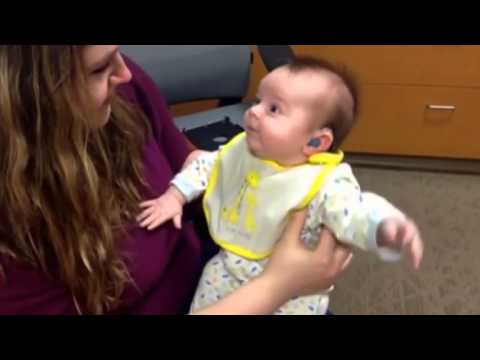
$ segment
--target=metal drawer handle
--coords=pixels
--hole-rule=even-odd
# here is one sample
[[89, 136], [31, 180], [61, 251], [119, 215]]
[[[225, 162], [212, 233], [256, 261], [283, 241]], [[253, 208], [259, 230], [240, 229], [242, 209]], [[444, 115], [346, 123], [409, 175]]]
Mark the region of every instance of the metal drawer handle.
[[427, 105], [428, 109], [433, 110], [451, 111], [455, 111], [456, 110], [456, 106], [450, 105]]

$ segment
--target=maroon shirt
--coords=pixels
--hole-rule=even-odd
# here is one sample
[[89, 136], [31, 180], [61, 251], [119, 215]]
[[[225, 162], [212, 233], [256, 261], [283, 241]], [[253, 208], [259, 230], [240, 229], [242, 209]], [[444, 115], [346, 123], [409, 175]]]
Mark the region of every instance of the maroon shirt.
[[[128, 286], [125, 291], [121, 308], [115, 313], [128, 314], [174, 314], [184, 311], [191, 295], [195, 288], [201, 269], [201, 255], [202, 245], [194, 230], [192, 223], [186, 220], [181, 231], [176, 230], [170, 222], [151, 232], [138, 228], [132, 229], [129, 233], [130, 240], [126, 242], [130, 260], [128, 263], [130, 272], [137, 287]], [[133, 76], [132, 81], [119, 89], [119, 93], [126, 99], [140, 106], [151, 122], [154, 136], [145, 146], [145, 178], [154, 191], [148, 196], [158, 196], [166, 190], [174, 174], [179, 171], [187, 156], [192, 150], [181, 133], [177, 130], [169, 113], [164, 99], [151, 79], [135, 64], [125, 58]], [[1, 257], [0, 261], [5, 270], [6, 282], [0, 282], [0, 314], [75, 314], [76, 310], [71, 295], [62, 282], [51, 280], [36, 270]], [[184, 218], [188, 219], [188, 211]]]

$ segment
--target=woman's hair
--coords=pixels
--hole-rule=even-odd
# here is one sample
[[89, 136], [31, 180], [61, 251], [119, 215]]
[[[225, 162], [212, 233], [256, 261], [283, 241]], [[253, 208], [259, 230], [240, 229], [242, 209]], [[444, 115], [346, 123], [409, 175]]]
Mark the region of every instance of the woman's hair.
[[82, 61], [83, 46], [0, 45], [0, 167], [2, 171], [0, 178], [0, 254], [32, 266], [53, 278], [62, 280], [68, 287], [79, 310], [94, 314], [103, 313], [118, 306], [120, 297], [130, 279], [119, 241], [125, 238], [126, 227], [134, 219], [142, 190], [146, 185], [142, 175], [142, 150], [150, 130], [144, 115], [116, 97], [113, 102], [111, 120], [102, 128], [93, 126], [96, 114], [87, 87], [87, 71]]

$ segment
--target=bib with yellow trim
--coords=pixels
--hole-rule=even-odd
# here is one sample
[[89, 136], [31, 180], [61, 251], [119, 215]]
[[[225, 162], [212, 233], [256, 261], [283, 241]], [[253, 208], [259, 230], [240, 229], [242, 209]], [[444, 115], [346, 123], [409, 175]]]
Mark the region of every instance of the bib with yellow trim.
[[259, 159], [250, 154], [247, 145], [245, 133], [241, 133], [220, 150], [210, 178], [203, 202], [204, 209], [212, 238], [224, 249], [251, 260], [260, 260], [269, 256], [275, 243], [279, 238], [288, 221], [290, 211], [305, 208], [320, 190], [325, 179], [343, 159], [343, 154], [323, 153], [312, 156], [306, 164], [288, 168], [283, 167], [274, 162]]

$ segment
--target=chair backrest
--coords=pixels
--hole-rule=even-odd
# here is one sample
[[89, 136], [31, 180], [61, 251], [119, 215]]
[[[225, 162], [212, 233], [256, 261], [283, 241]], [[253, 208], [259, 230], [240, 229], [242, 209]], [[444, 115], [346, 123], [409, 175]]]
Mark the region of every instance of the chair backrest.
[[286, 64], [294, 57], [294, 53], [292, 49], [289, 45], [257, 45], [258, 50], [264, 64], [266, 68], [269, 72], [277, 68]]
[[252, 57], [251, 51], [248, 45], [123, 45], [120, 50], [141, 66], [154, 80], [161, 89], [170, 105], [193, 101], [215, 99], [224, 100], [228, 103], [240, 102], [248, 90]]

